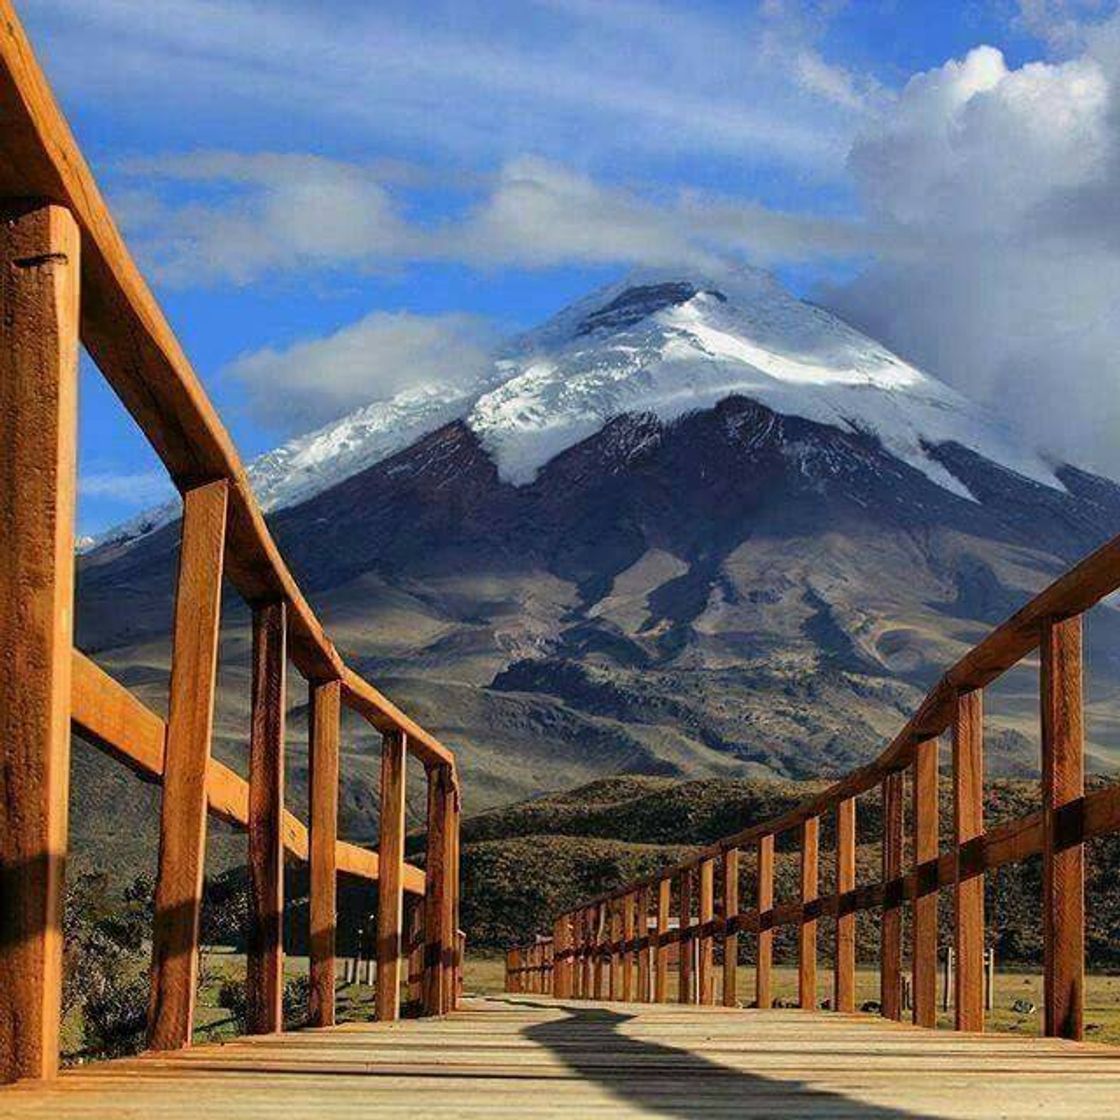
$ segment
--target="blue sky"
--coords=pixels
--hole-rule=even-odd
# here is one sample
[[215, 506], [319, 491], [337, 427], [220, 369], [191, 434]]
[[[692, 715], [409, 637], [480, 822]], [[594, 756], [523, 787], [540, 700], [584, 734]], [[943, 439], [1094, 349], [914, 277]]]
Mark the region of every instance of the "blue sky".
[[[756, 3], [560, 0], [394, 3], [215, 0], [24, 0], [18, 6], [47, 73], [134, 249], [245, 457], [456, 362], [481, 362], [496, 338], [533, 323], [631, 265], [731, 255], [773, 269], [796, 291], [819, 297], [991, 407], [1006, 408], [1030, 439], [1045, 431], [1059, 453], [1114, 471], [1112, 424], [1119, 326], [1104, 294], [1120, 266], [1117, 250], [1084, 233], [1107, 218], [1115, 170], [1117, 27], [1114, 4], [1092, 0], [760, 0]], [[96, 532], [169, 494], [155, 459], [96, 374], [82, 380], [80, 531]], [[1069, 400], [1070, 364], [1084, 370], [1084, 410], [1053, 431], [1054, 402]], [[338, 362], [338, 331], [358, 347], [361, 361]]]

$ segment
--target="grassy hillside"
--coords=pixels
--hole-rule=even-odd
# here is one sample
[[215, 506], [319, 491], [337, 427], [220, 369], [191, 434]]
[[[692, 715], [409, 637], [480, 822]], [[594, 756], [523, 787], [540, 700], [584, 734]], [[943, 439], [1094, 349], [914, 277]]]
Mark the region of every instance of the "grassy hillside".
[[[756, 779], [679, 780], [629, 776], [597, 781], [570, 791], [491, 810], [463, 822], [463, 923], [475, 948], [502, 948], [548, 929], [555, 914], [589, 897], [676, 862], [699, 846], [785, 812], [824, 787], [823, 783]], [[987, 876], [987, 934], [1001, 964], [1038, 964], [1041, 960], [1041, 861], [1036, 858]], [[1098, 968], [1120, 967], [1120, 837], [1090, 842], [1087, 883], [1089, 964]], [[1038, 807], [1038, 785], [1031, 780], [1000, 778], [986, 783], [985, 818], [990, 825], [1029, 813]], [[877, 791], [858, 800], [857, 881], [875, 882], [880, 868], [881, 806]], [[778, 901], [796, 898], [798, 862], [794, 835], [778, 839], [774, 892]], [[868, 912], [859, 917], [858, 950], [862, 959], [874, 960], [878, 952], [877, 914]], [[826, 894], [834, 885], [834, 837], [831, 819], [822, 826], [821, 890]], [[744, 853], [740, 891], [745, 909], [756, 895], [753, 853]], [[948, 783], [941, 784], [941, 836], [952, 835], [952, 799]], [[942, 945], [951, 940], [952, 892], [941, 892]], [[794, 950], [793, 930], [788, 928], [777, 936], [778, 959]], [[821, 954], [830, 953], [831, 921], [821, 922]], [[741, 938], [743, 959], [750, 959], [752, 938]]]

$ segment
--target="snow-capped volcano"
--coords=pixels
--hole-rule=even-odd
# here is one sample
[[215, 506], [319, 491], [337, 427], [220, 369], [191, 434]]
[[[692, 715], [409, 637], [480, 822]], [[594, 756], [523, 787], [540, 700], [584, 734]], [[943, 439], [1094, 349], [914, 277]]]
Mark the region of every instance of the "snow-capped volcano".
[[[1061, 490], [1049, 463], [1019, 446], [1008, 431], [971, 401], [825, 310], [795, 297], [764, 271], [741, 267], [719, 272], [643, 270], [586, 297], [507, 345], [486, 375], [469, 384], [427, 384], [374, 403], [259, 457], [248, 468], [253, 487], [266, 512], [295, 505], [396, 453], [452, 420], [463, 420], [491, 455], [504, 482], [525, 485], [556, 455], [592, 435], [618, 415], [639, 412], [667, 422], [735, 395], [753, 399], [775, 412], [875, 436], [887, 451], [953, 493], [970, 498], [967, 487], [929, 453], [940, 444], [954, 442], [1030, 479]], [[99, 543], [140, 537], [179, 515], [177, 501], [140, 516], [104, 536]]]

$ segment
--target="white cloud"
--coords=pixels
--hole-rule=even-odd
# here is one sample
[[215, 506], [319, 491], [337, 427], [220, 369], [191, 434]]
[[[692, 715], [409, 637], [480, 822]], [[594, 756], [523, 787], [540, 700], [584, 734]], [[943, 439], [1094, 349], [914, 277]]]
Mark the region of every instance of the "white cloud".
[[[537, 156], [509, 160], [495, 176], [472, 181], [476, 203], [457, 216], [424, 223], [405, 219], [409, 184], [432, 185], [418, 168], [364, 166], [304, 155], [207, 153], [132, 161], [121, 169], [131, 179], [115, 201], [130, 237], [155, 276], [169, 285], [246, 284], [267, 275], [338, 269], [384, 271], [423, 261], [447, 261], [485, 268], [508, 266], [543, 268], [565, 265], [706, 263], [736, 255], [757, 263], [839, 257], [867, 251], [874, 236], [858, 222], [778, 212], [755, 203], [693, 190], [651, 194], [609, 185]], [[212, 198], [175, 204], [151, 188], [159, 182], [169, 185], [168, 197], [183, 184], [226, 187]]]
[[497, 163], [527, 149], [561, 161], [575, 148], [601, 168], [701, 154], [730, 161], [765, 161], [825, 174], [838, 172], [856, 121], [852, 104], [798, 75], [792, 59], [820, 33], [827, 17], [767, 12], [736, 4], [719, 14], [645, 0], [595, 5], [584, 0], [479, 0], [469, 5], [443, 0], [418, 5], [396, 0], [375, 4], [226, 0], [28, 0], [26, 16], [37, 41], [44, 41], [51, 74], [66, 92], [112, 102], [125, 120], [157, 114], [167, 127], [195, 135], [200, 121], [214, 142], [226, 147], [264, 147], [318, 144], [323, 151], [376, 141], [412, 155], [421, 151]]
[[[1068, 59], [1009, 68], [1001, 53], [987, 46], [910, 80], [894, 108], [856, 142], [849, 162], [869, 215], [889, 249], [849, 286], [829, 294], [837, 308], [937, 374], [1019, 424], [1036, 441], [1066, 459], [1120, 474], [1120, 315], [1115, 295], [1120, 285], [1120, 239], [1115, 234], [1120, 216], [1120, 124], [1116, 98], [1119, 58], [1092, 46]], [[1096, 28], [1097, 42], [1105, 45], [1107, 27]]]
[[462, 385], [474, 379], [487, 367], [497, 337], [493, 326], [476, 317], [460, 314], [424, 316], [403, 312], [376, 311], [328, 336], [300, 341], [285, 349], [265, 348], [239, 358], [227, 371], [244, 386], [257, 417], [285, 433], [302, 432], [328, 422], [360, 406], [389, 397], [403, 389], [425, 385]]

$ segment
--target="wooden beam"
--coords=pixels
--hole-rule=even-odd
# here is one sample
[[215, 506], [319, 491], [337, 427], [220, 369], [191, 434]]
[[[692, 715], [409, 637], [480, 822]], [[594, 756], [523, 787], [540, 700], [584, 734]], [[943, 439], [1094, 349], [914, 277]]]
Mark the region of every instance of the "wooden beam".
[[649, 886], [643, 886], [637, 893], [637, 935], [642, 942], [638, 951], [638, 982], [637, 999], [641, 1002], [651, 1002], [652, 970], [652, 940], [649, 935], [649, 918], [651, 893]]
[[174, 619], [168, 726], [161, 809], [159, 861], [155, 894], [151, 987], [148, 1023], [148, 1046], [155, 1050], [179, 1049], [191, 1043], [197, 973], [198, 933], [204, 870], [207, 805], [207, 777], [209, 769], [216, 677], [222, 577], [229, 487], [224, 480], [201, 485], [185, 494]]
[[[799, 1002], [800, 1008], [814, 1010], [817, 1005], [816, 989], [817, 985], [817, 919], [803, 917], [798, 930], [798, 982]], [[819, 895], [819, 817], [814, 817], [802, 823], [800, 834], [800, 902], [803, 908], [817, 900]]]
[[679, 874], [679, 913], [678, 972], [679, 983], [678, 994], [678, 1002], [683, 1004], [696, 1002], [695, 981], [693, 966], [693, 943], [691, 929], [692, 924], [693, 888], [694, 872], [692, 868], [687, 868]]
[[632, 893], [625, 896], [622, 902], [622, 934], [625, 944], [622, 956], [622, 1000], [627, 1001], [632, 1001], [635, 958], [632, 946], [635, 928], [636, 900]]
[[915, 754], [913, 785], [913, 814], [915, 877], [916, 884], [913, 908], [912, 954], [913, 1021], [917, 1026], [936, 1027], [936, 996], [938, 945], [938, 762], [939, 744], [937, 739], [928, 739], [919, 744]]
[[572, 995], [572, 964], [571, 960], [572, 944], [572, 915], [564, 914], [555, 919], [553, 939], [554, 951], [553, 994], [559, 999], [570, 999]]
[[737, 979], [738, 939], [733, 922], [739, 911], [739, 884], [740, 862], [738, 849], [731, 849], [723, 854], [723, 914], [725, 921], [725, 931], [723, 939], [723, 973], [722, 1002], [725, 1007], [737, 1007]]
[[333, 1026], [335, 1022], [335, 955], [337, 916], [337, 851], [341, 692], [339, 681], [334, 680], [310, 684], [310, 817], [309, 836], [310, 858], [310, 965], [309, 1023], [317, 1027]]
[[4, 428], [0, 446], [0, 890], [0, 1081], [52, 1077], [57, 1073], [62, 976], [62, 919], [67, 836], [71, 670], [80, 245], [78, 229], [68, 211], [40, 202], [4, 205], [0, 231], [0, 408]]
[[285, 716], [286, 712], [286, 608], [283, 602], [254, 605], [249, 776], [249, 836], [250, 906], [247, 963], [247, 1031], [254, 1035], [282, 1030], [284, 878], [284, 848], [283, 839]]
[[1084, 749], [1082, 621], [1080, 616], [1046, 622], [1042, 630], [1040, 686], [1043, 773], [1042, 784], [1043, 825], [1044, 1034], [1080, 1040], [1084, 1032], [1084, 1005], [1085, 911], [1083, 823], [1077, 816], [1063, 828], [1063, 813], [1084, 797]]
[[427, 817], [424, 979], [424, 1008], [427, 1015], [440, 1015], [443, 1011], [444, 972], [449, 966], [452, 918], [450, 868], [451, 783], [446, 768], [442, 766], [429, 766], [427, 770]]
[[609, 909], [610, 919], [610, 999], [616, 1001], [621, 1000], [623, 991], [623, 951], [621, 943], [623, 936], [623, 902], [621, 898], [612, 903]]
[[839, 802], [836, 812], [836, 914], [833, 1009], [839, 1012], [849, 1013], [855, 1011], [855, 963], [856, 917], [854, 911], [847, 908], [846, 895], [856, 887], [856, 799], [850, 798]]
[[406, 736], [399, 732], [388, 732], [383, 736], [381, 758], [379, 849], [381, 863], [378, 896], [378, 919], [376, 1017], [382, 1021], [394, 1021], [399, 1019], [402, 942], [402, 878], [404, 857]]
[[607, 918], [607, 904], [603, 903], [594, 906], [593, 929], [594, 960], [593, 965], [593, 998], [598, 1001], [609, 997], [607, 968], [607, 963], [604, 957], [603, 943], [606, 938]]
[[714, 943], [709, 924], [714, 920], [714, 882], [715, 860], [707, 859], [700, 863], [699, 876], [698, 920], [701, 927], [706, 927], [699, 939], [697, 989], [698, 987], [698, 1001], [702, 1004], [709, 1005], [714, 1003]]
[[[164, 721], [81, 652], [72, 651], [71, 720], [75, 732], [130, 767], [143, 781], [160, 782], [163, 774], [166, 726]], [[206, 775], [208, 811], [231, 825], [247, 829], [249, 818], [249, 786], [245, 779], [212, 757]], [[337, 872], [376, 882], [380, 863], [377, 853], [340, 840], [336, 849]], [[295, 859], [306, 862], [309, 857], [307, 826], [286, 809], [281, 823], [284, 848]], [[404, 890], [420, 896], [425, 892], [425, 873], [412, 865], [405, 865]]]
[[669, 929], [672, 884], [670, 879], [661, 879], [657, 885], [656, 936], [654, 955], [654, 1001], [660, 1003], [668, 1002], [668, 983], [669, 961], [668, 947], [661, 943]]
[[903, 832], [903, 772], [895, 771], [884, 778], [882, 785], [882, 813], [883, 817], [882, 860], [883, 903], [880, 940], [880, 1000], [882, 1017], [897, 1021], [901, 1019], [902, 910]]
[[581, 996], [585, 999], [592, 999], [594, 995], [593, 981], [594, 959], [594, 927], [595, 913], [594, 908], [584, 908], [582, 912], [583, 916], [582, 925], [582, 935], [583, 939], [581, 969], [582, 973], [581, 982]]
[[758, 922], [756, 969], [756, 1006], [760, 1009], [772, 1008], [772, 983], [773, 931], [770, 925], [773, 906], [774, 860], [774, 834], [765, 834], [757, 840], [757, 900]]
[[979, 690], [959, 694], [952, 728], [954, 809], [956, 868], [954, 891], [955, 1015], [957, 1030], [980, 1031], [984, 1029], [984, 883], [982, 854], [983, 820], [983, 733], [982, 694]]

